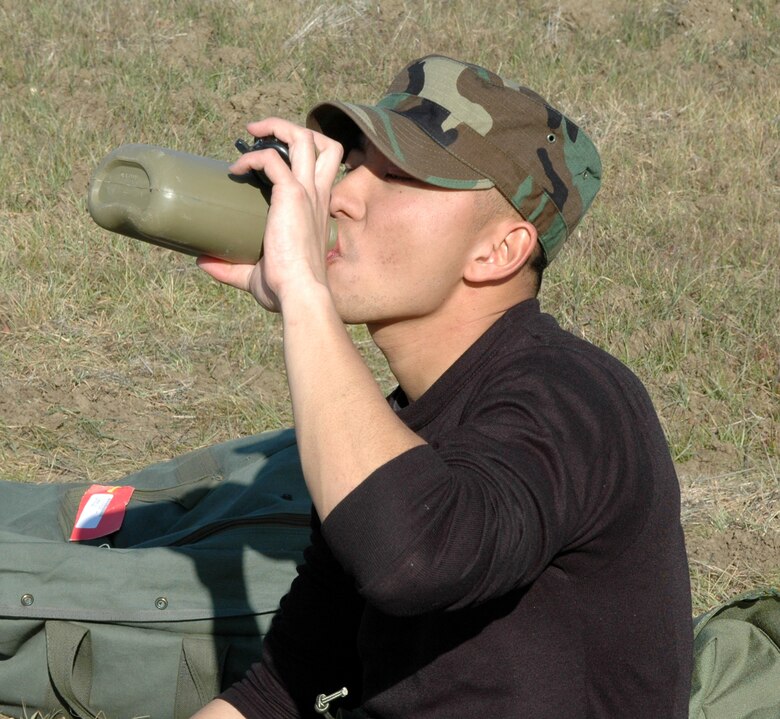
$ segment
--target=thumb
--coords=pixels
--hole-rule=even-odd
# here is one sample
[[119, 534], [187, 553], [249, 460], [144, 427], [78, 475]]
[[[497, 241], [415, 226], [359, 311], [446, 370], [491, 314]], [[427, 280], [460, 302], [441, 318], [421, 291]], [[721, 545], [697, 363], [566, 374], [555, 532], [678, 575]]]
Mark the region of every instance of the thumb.
[[219, 282], [232, 286], [245, 291], [249, 291], [250, 287], [250, 276], [255, 266], [248, 264], [236, 264], [208, 256], [199, 256], [196, 261], [197, 266]]

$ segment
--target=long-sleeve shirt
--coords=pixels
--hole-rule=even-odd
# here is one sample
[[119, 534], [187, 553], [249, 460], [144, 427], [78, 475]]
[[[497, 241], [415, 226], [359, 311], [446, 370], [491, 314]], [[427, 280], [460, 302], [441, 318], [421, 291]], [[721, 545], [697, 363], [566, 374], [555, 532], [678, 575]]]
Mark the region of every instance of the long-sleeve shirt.
[[679, 510], [679, 487], [667, 445], [651, 401], [639, 380], [614, 357], [566, 332], [531, 299], [506, 312], [419, 400], [409, 404], [399, 388], [390, 398], [401, 420], [428, 442], [398, 456], [371, 474], [333, 510], [322, 525], [314, 515], [310, 549], [264, 643], [262, 661], [223, 696], [249, 718], [313, 716], [315, 696], [347, 686], [350, 695], [336, 706], [357, 707], [375, 719], [449, 719], [462, 716], [587, 719], [687, 718], [692, 652], [690, 588]]

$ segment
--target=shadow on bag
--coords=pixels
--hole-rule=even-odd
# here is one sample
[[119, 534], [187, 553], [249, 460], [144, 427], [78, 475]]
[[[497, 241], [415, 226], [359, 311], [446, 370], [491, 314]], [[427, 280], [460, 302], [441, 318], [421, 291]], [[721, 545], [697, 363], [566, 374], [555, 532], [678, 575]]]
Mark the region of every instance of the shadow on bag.
[[15, 717], [31, 717], [36, 710], [49, 717], [185, 719], [238, 678], [258, 659], [263, 638], [309, 542], [310, 502], [301, 472], [294, 434], [291, 430], [258, 435], [210, 447], [146, 468], [113, 484], [135, 488], [120, 529], [107, 537], [78, 543], [67, 541], [87, 484], [23, 484], [0, 481], [0, 712]]

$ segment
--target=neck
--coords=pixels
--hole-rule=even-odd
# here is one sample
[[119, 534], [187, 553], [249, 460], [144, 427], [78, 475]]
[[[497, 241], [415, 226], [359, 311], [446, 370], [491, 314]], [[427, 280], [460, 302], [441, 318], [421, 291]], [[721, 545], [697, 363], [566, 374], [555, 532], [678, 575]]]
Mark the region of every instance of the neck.
[[470, 311], [441, 311], [435, 315], [399, 320], [387, 323], [367, 325], [373, 340], [386, 357], [391, 370], [410, 401], [416, 401], [472, 345], [513, 305], [523, 301], [527, 297], [516, 297], [511, 301], [487, 308], [472, 307]]

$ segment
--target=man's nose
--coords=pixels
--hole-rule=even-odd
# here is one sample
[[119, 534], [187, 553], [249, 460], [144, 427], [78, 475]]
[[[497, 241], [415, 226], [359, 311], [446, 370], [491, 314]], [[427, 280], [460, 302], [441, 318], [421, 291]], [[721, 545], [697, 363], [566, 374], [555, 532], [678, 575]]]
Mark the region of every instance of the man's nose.
[[330, 203], [330, 213], [335, 217], [347, 217], [351, 219], [361, 219], [365, 212], [366, 190], [367, 175], [370, 174], [365, 167], [361, 166], [350, 171], [339, 181], [332, 188]]

